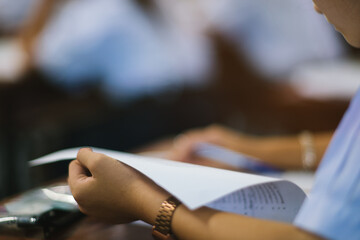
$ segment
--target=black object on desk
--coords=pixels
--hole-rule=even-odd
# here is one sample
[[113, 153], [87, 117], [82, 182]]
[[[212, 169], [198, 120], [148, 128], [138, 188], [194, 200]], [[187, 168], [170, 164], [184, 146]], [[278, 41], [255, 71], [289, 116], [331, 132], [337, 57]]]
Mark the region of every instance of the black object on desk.
[[58, 209], [53, 209], [39, 215], [31, 216], [4, 216], [0, 217], [0, 232], [4, 231], [5, 232], [16, 232], [18, 236], [20, 234], [25, 236], [37, 234], [42, 233], [44, 238], [47, 239], [51, 237], [55, 233], [79, 219], [84, 215], [78, 210], [74, 211], [70, 211]]

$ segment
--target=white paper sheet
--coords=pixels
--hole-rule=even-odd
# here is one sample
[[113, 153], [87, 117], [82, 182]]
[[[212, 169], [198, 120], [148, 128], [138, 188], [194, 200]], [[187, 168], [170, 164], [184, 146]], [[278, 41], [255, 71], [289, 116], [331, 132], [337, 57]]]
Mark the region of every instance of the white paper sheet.
[[[269, 202], [269, 207], [270, 214], [265, 214], [264, 218], [276, 219], [282, 221], [291, 221], [295, 215], [294, 212], [298, 210], [305, 196], [302, 190], [294, 184], [279, 179], [244, 173], [213, 168], [191, 164], [161, 159], [130, 154], [109, 150], [93, 148], [93, 152], [100, 152], [118, 160], [138, 170], [183, 202], [188, 208], [193, 209], [212, 203], [215, 200], [219, 200], [229, 194], [248, 187], [266, 183], [273, 183], [279, 190], [286, 200], [286, 207], [293, 210], [285, 212], [292, 216], [281, 217], [278, 211], [271, 211], [273, 205]], [[31, 167], [67, 159], [75, 159], [79, 148], [73, 148], [59, 151], [29, 162]], [[239, 197], [239, 201], [228, 202], [224, 210], [232, 211], [237, 205], [245, 203]], [[254, 210], [248, 215], [256, 216], [260, 215]], [[291, 196], [295, 197], [296, 201], [293, 200]], [[287, 204], [295, 204], [292, 207]]]

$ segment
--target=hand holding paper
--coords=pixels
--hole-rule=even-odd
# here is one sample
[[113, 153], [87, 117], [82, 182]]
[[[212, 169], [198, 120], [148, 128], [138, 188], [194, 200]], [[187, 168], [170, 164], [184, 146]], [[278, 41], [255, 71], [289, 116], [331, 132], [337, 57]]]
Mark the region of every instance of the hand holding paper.
[[[150, 210], [157, 209], [160, 204], [168, 195], [167, 193], [141, 174], [132, 168], [103, 154], [93, 152], [88, 147], [80, 150], [77, 156], [77, 160], [72, 161], [69, 167], [69, 184], [74, 197], [78, 203], [81, 211], [87, 214], [109, 222], [120, 223], [130, 222], [139, 219], [147, 220], [151, 224], [157, 213]], [[151, 211], [143, 211], [147, 209]]]

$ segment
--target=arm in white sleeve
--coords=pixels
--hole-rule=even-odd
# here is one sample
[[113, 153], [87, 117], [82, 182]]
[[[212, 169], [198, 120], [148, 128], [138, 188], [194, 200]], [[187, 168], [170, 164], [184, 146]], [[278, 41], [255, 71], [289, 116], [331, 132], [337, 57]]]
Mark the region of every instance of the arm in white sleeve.
[[360, 239], [360, 92], [359, 90], [338, 128], [317, 172], [314, 188], [309, 197], [304, 203], [295, 220], [295, 225], [306, 230], [329, 239]]

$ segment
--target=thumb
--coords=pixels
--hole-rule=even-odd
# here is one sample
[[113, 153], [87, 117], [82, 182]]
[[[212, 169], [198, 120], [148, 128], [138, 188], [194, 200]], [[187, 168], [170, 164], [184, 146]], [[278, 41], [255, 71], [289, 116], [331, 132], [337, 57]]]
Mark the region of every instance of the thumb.
[[76, 160], [82, 165], [90, 170], [91, 170], [92, 162], [96, 161], [96, 156], [97, 154], [93, 152], [94, 151], [90, 148], [89, 147], [85, 148], [82, 148], [78, 151]]

